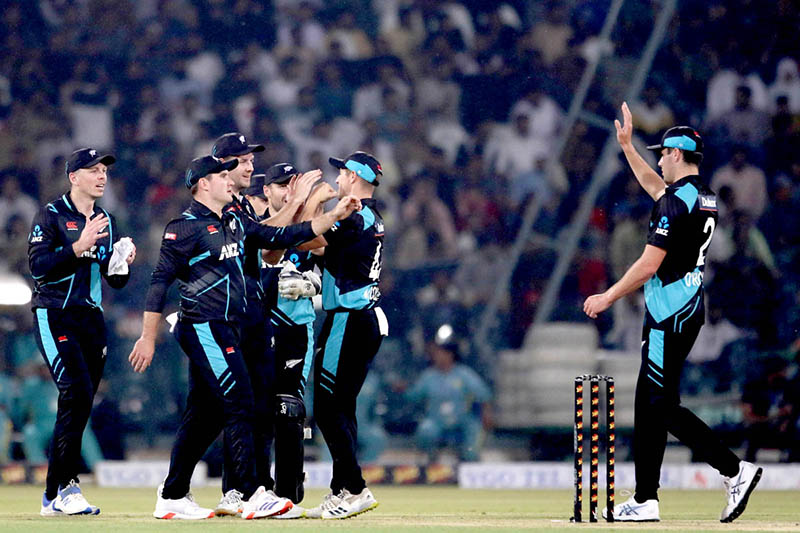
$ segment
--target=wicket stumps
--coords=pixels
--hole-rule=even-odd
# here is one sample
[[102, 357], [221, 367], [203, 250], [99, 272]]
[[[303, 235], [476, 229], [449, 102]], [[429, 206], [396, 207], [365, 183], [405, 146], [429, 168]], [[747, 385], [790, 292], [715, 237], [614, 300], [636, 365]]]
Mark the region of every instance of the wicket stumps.
[[573, 522], [582, 522], [584, 435], [584, 385], [588, 380], [590, 393], [590, 425], [589, 438], [590, 460], [590, 487], [589, 522], [597, 522], [597, 512], [599, 485], [600, 410], [600, 382], [604, 381], [606, 385], [605, 397], [606, 401], [606, 471], [607, 521], [613, 522], [614, 497], [615, 435], [614, 378], [610, 376], [586, 374], [575, 378], [574, 383], [575, 400], [574, 435], [574, 478], [575, 492], [573, 504]]

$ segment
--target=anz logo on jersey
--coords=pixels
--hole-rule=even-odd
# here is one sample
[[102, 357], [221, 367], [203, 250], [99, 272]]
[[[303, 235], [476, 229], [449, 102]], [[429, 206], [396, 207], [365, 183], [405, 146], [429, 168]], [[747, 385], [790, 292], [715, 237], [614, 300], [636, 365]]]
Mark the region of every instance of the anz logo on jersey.
[[227, 244], [222, 246], [221, 251], [219, 258], [220, 261], [231, 258], [239, 256], [239, 252], [238, 243], [234, 242], [234, 243]]

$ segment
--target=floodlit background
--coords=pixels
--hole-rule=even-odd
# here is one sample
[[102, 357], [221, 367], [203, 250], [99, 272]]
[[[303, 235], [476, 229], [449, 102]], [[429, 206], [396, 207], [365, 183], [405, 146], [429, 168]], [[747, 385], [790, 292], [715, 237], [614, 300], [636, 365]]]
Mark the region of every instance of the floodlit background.
[[[421, 464], [462, 459], [492, 461], [565, 460], [572, 453], [572, 377], [599, 371], [618, 378], [619, 461], [628, 459], [643, 304], [640, 295], [625, 299], [595, 322], [582, 315], [582, 300], [614, 283], [643, 250], [651, 201], [636, 183], [616, 145], [612, 121], [624, 99], [632, 106], [638, 146], [658, 141], [667, 126], [689, 123], [702, 133], [707, 149], [701, 172], [718, 194], [721, 215], [706, 267], [707, 323], [685, 369], [682, 398], [743, 456], [764, 461], [799, 460], [800, 379], [797, 366], [800, 318], [800, 99], [797, 38], [800, 12], [794, 2], [631, 0], [536, 1], [323, 0], [5, 0], [0, 23], [0, 463], [43, 464], [58, 395], [35, 344], [28, 299], [27, 237], [35, 210], [68, 189], [64, 155], [87, 145], [117, 156], [102, 203], [139, 247], [130, 283], [122, 291], [103, 291], [109, 335], [108, 361], [83, 450], [88, 470], [102, 459], [167, 458], [187, 390], [186, 358], [164, 327], [152, 369], [142, 376], [131, 372], [126, 358], [140, 330], [144, 299], [164, 225], [190, 202], [181, 177], [191, 158], [208, 153], [215, 137], [235, 129], [268, 148], [256, 157], [256, 170], [287, 160], [303, 170], [321, 168], [329, 182], [337, 175], [326, 159], [361, 149], [375, 154], [385, 170], [377, 195], [388, 232], [381, 288], [392, 333], [378, 355], [358, 405], [363, 461], [370, 464]], [[429, 371], [436, 332], [447, 325], [470, 377], [445, 401], [428, 401], [444, 381]], [[466, 440], [456, 432], [443, 449], [431, 443], [430, 427], [468, 428]], [[219, 475], [219, 447], [206, 456], [210, 475]], [[307, 458], [326, 460], [324, 446], [308, 443]], [[689, 461], [685, 448], [669, 447], [668, 461]]]

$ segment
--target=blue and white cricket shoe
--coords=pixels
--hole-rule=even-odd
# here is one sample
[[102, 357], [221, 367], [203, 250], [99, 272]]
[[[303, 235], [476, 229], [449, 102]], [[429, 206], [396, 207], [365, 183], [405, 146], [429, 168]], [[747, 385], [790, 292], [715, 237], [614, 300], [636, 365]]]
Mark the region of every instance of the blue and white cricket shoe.
[[[632, 495], [627, 501], [614, 505], [614, 520], [622, 522], [656, 522], [660, 521], [658, 500], [654, 499], [647, 500], [642, 503], [638, 503]], [[603, 508], [602, 515], [603, 519], [607, 517], [607, 508]]]
[[51, 500], [47, 500], [46, 494], [43, 493], [42, 500], [42, 504], [40, 512], [40, 515], [44, 517], [63, 516], [64, 514], [63, 512], [55, 508], [56, 497]]
[[724, 523], [731, 522], [740, 516], [744, 511], [748, 502], [750, 495], [758, 483], [763, 473], [763, 469], [751, 463], [741, 460], [738, 474], [732, 478], [724, 477], [724, 484], [727, 497], [727, 503], [721, 514], [720, 521]]
[[71, 480], [68, 484], [60, 489], [56, 497], [52, 500], [47, 500], [46, 495], [43, 494], [40, 515], [50, 517], [54, 516], [73, 515], [98, 515], [101, 510], [97, 507], [89, 504], [82, 494], [80, 487], [75, 480]]

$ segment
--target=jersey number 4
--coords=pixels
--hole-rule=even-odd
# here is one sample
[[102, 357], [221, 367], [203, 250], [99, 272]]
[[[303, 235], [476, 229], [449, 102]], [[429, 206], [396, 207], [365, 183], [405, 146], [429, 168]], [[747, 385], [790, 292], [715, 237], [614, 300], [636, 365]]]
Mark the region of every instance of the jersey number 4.
[[715, 227], [715, 220], [709, 217], [706, 221], [703, 230], [703, 234], [708, 233], [708, 236], [706, 240], [699, 250], [699, 254], [696, 266], [702, 266], [705, 264], [707, 249], [710, 245], [713, 234]]

